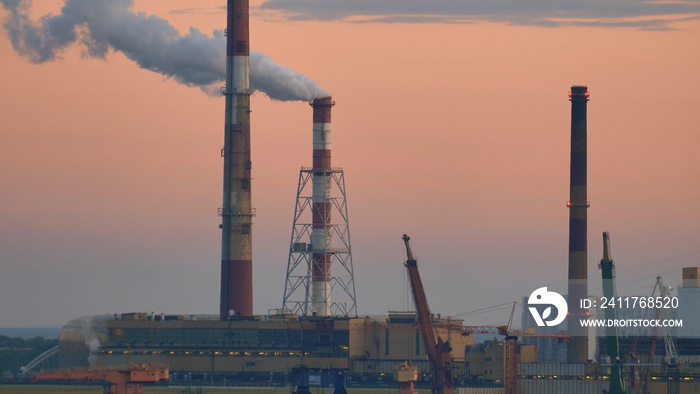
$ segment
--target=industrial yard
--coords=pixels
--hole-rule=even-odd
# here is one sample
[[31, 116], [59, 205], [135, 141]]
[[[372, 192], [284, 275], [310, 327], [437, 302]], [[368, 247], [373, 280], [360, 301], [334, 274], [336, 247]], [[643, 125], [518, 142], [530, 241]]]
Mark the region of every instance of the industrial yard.
[[[291, 387], [257, 387], [253, 388], [247, 387], [235, 387], [183, 386], [174, 386], [170, 387], [146, 387], [143, 394], [177, 393], [182, 394], [223, 394], [227, 393], [246, 394], [270, 394], [291, 393]], [[7, 394], [35, 394], [39, 392], [43, 394], [76, 394], [80, 393], [91, 394], [103, 394], [102, 387], [90, 386], [92, 387], [71, 385], [67, 386], [51, 385], [34, 386], [26, 385], [2, 385], [0, 388], [0, 393]], [[352, 394], [393, 394], [394, 391], [390, 389], [349, 389], [348, 392]], [[330, 394], [331, 389], [325, 388], [311, 389], [312, 394]], [[431, 392], [427, 389], [418, 391], [419, 394], [425, 394]]]
[[[261, 387], [257, 388], [235, 387], [205, 387], [195, 386], [194, 388], [185, 386], [173, 386], [171, 387], [148, 387], [144, 389], [144, 394], [174, 393], [183, 394], [211, 394], [220, 393], [261, 394], [290, 393], [292, 388], [271, 388]], [[69, 386], [50, 386], [46, 385], [38, 386], [25, 386], [0, 386], [0, 393], [9, 394], [33, 394], [40, 391], [43, 394], [71, 394], [75, 393], [98, 394], [102, 394], [102, 387], [81, 387], [73, 385]], [[381, 389], [350, 389], [348, 393], [357, 394], [376, 394], [393, 393], [393, 390]], [[312, 394], [329, 394], [331, 389], [312, 389]], [[430, 392], [429, 390], [423, 390], [418, 392], [422, 394]]]

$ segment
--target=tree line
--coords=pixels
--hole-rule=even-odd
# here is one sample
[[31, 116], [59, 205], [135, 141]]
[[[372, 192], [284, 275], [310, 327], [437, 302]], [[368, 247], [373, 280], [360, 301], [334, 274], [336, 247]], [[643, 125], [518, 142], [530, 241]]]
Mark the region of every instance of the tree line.
[[19, 337], [11, 337], [0, 335], [0, 380], [10, 380], [14, 378], [21, 367], [26, 365], [42, 353], [58, 345], [59, 339], [47, 339], [40, 336], [32, 338], [26, 339]]

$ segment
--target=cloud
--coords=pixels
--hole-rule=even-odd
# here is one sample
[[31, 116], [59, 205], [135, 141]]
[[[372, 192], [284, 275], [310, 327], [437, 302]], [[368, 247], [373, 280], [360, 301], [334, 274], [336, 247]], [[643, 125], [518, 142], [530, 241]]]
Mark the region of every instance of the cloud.
[[679, 1], [649, 0], [511, 0], [354, 0], [265, 0], [259, 8], [266, 13], [276, 13], [288, 20], [306, 20], [378, 23], [462, 23], [495, 22], [517, 25], [535, 25], [551, 27], [569, 26], [631, 27], [645, 29], [668, 29], [671, 23], [683, 20], [700, 18], [700, 0]]
[[221, 14], [222, 10], [225, 12], [226, 10], [226, 6], [222, 6], [218, 7], [199, 7], [195, 8], [191, 7], [189, 8], [175, 9], [166, 13], [172, 15], [180, 15], [199, 14], [203, 14], [207, 15], [212, 14], [217, 14], [217, 15]]

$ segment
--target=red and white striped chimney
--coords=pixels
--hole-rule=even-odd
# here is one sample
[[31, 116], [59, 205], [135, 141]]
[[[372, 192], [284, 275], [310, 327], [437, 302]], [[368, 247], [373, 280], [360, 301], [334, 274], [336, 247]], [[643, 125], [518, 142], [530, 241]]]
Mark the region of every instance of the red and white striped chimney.
[[331, 109], [335, 104], [331, 97], [313, 99], [310, 103], [313, 109], [313, 170], [312, 185], [313, 189], [312, 200], [313, 205], [312, 216], [312, 232], [311, 236], [312, 246], [312, 313], [318, 316], [326, 316], [331, 314], [330, 306], [331, 302], [330, 298], [331, 288], [330, 278], [331, 256], [329, 252], [331, 240], [331, 209], [330, 190], [332, 177], [331, 164], [330, 134], [331, 130]]
[[221, 290], [220, 307], [220, 320], [226, 320], [233, 316], [253, 316], [252, 265], [252, 219], [254, 212], [252, 207], [251, 178], [250, 99], [249, 68], [249, 0], [228, 0], [227, 5], [226, 84], [223, 92], [225, 96], [225, 132], [223, 153], [224, 161], [223, 203], [220, 213], [222, 218]]

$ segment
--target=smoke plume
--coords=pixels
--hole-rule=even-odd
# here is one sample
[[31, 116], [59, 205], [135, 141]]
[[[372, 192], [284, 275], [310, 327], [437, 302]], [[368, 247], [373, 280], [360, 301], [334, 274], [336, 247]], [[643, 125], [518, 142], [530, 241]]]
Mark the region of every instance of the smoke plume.
[[272, 98], [283, 101], [296, 100], [310, 100], [314, 98], [321, 98], [331, 96], [326, 91], [321, 88], [313, 81], [307, 77], [287, 67], [281, 66], [273, 62], [271, 58], [261, 53], [252, 52], [250, 58], [251, 67], [250, 72], [251, 88], [262, 91]]
[[88, 346], [89, 350], [88, 363], [89, 364], [92, 369], [96, 366], [97, 362], [96, 356], [100, 349], [101, 345], [99, 339], [95, 338], [94, 338], [89, 342]]
[[[166, 20], [156, 16], [132, 12], [133, 0], [67, 0], [59, 15], [46, 15], [36, 22], [30, 19], [31, 0], [0, 0], [9, 14], [3, 24], [16, 51], [36, 64], [57, 60], [65, 48], [77, 42], [84, 47], [83, 56], [88, 57], [105, 58], [110, 51], [121, 52], [142, 68], [154, 71], [185, 85], [198, 87], [210, 94], [217, 92], [225, 79], [225, 38], [222, 30], [215, 30], [211, 37], [194, 28], [190, 28], [189, 33], [183, 36]], [[259, 90], [275, 100], [308, 100], [329, 95], [310, 79], [288, 68], [275, 64], [268, 56], [258, 53], [251, 53], [250, 83], [253, 90]]]

